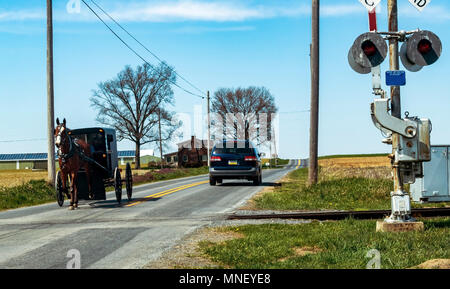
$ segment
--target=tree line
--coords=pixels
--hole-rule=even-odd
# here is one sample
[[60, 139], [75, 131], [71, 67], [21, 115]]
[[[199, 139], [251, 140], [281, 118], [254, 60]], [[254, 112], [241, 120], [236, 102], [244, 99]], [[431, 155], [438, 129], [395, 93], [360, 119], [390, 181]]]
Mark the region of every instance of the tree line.
[[[140, 65], [135, 68], [127, 66], [112, 79], [100, 83], [90, 99], [91, 105], [97, 112], [97, 122], [115, 129], [119, 141], [125, 139], [135, 143], [135, 168], [140, 169], [140, 152], [143, 145], [154, 143], [159, 145], [159, 141], [166, 143], [174, 138], [182, 124], [176, 117], [173, 108], [175, 101], [172, 85], [176, 83], [176, 74], [174, 68], [162, 62], [158, 67], [147, 64]], [[272, 120], [271, 115], [277, 112], [273, 95], [264, 87], [251, 86], [247, 88], [220, 88], [214, 94], [211, 100], [211, 111], [233, 124], [235, 130], [225, 130], [223, 136], [229, 139], [249, 139], [261, 144], [258, 135], [255, 131], [260, 123], [257, 115], [263, 113], [268, 115], [265, 124], [271, 127]], [[230, 115], [239, 115], [241, 121], [230, 120]]]

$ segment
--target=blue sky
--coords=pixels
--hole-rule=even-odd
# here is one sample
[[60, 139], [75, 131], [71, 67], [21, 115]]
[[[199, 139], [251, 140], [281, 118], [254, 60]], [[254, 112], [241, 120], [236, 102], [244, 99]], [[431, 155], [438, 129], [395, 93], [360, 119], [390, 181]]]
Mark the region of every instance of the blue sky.
[[[267, 1], [143, 0], [124, 1], [112, 0], [96, 0], [99, 4], [109, 12], [153, 52], [176, 68], [179, 73], [204, 91], [209, 90], [213, 93], [218, 87], [266, 86], [275, 97], [280, 113], [280, 156], [285, 157], [308, 157], [309, 113], [300, 112], [309, 109], [310, 89], [309, 64], [310, 22], [310, 0]], [[372, 98], [370, 76], [353, 73], [347, 62], [347, 52], [356, 37], [368, 30], [367, 12], [357, 0], [321, 0], [321, 65], [319, 155], [354, 153], [388, 152], [391, 148], [381, 143], [381, 134], [371, 123], [369, 107]], [[0, 101], [0, 153], [27, 152], [46, 152], [46, 67], [45, 0], [2, 1], [0, 5]], [[66, 11], [67, 0], [54, 0], [54, 38], [55, 114], [61, 118], [66, 117], [71, 128], [95, 126], [96, 113], [90, 106], [89, 98], [99, 82], [111, 79], [126, 65], [136, 66], [143, 63], [105, 28], [82, 3], [80, 13], [70, 14]], [[402, 89], [402, 110], [421, 117], [428, 117], [433, 121], [432, 143], [446, 144], [450, 142], [448, 134], [450, 101], [448, 84], [450, 61], [447, 45], [450, 41], [450, 2], [434, 0], [421, 14], [406, 0], [399, 0], [399, 21], [401, 29], [410, 30], [418, 28], [432, 30], [442, 39], [444, 53], [437, 63], [416, 73], [407, 72], [407, 86]], [[205, 111], [205, 102], [174, 87], [176, 101], [173, 111], [193, 114], [195, 105], [201, 105]], [[387, 31], [386, 6], [387, 0], [382, 0], [378, 18], [379, 30]], [[150, 62], [156, 63], [155, 59], [128, 38], [123, 37]], [[121, 142], [119, 149], [134, 149], [130, 142]], [[37, 138], [37, 141], [11, 141]], [[387, 68], [387, 59], [382, 67], [384, 72]], [[179, 84], [187, 88], [187, 84], [179, 80]]]

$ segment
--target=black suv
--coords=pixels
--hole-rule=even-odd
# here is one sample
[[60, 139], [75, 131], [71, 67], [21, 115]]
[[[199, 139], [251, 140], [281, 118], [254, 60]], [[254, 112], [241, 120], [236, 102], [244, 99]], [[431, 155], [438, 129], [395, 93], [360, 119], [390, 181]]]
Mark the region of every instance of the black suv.
[[209, 174], [210, 185], [214, 186], [217, 183], [221, 184], [223, 179], [246, 179], [252, 181], [254, 185], [259, 185], [262, 181], [262, 169], [260, 156], [261, 156], [255, 146], [249, 141], [223, 141], [223, 142], [215, 145], [211, 154]]

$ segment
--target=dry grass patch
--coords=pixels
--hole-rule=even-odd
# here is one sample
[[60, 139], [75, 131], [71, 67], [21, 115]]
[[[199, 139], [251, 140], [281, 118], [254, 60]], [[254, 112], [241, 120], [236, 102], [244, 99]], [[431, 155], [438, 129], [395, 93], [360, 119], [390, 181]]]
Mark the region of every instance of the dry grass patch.
[[8, 188], [22, 185], [32, 180], [42, 180], [47, 178], [47, 171], [42, 171], [22, 170], [6, 170], [4, 171], [0, 171], [0, 187], [8, 187]]
[[433, 260], [429, 260], [419, 265], [411, 268], [415, 269], [450, 269], [450, 259], [431, 259]]
[[304, 247], [297, 247], [293, 248], [294, 255], [293, 256], [289, 256], [278, 260], [280, 261], [278, 262], [283, 262], [289, 259], [296, 257], [301, 257], [312, 254], [316, 254], [322, 252], [322, 249], [319, 248], [315, 246], [313, 247], [306, 246]]
[[377, 156], [375, 157], [349, 157], [337, 158], [323, 159], [319, 160], [319, 166], [324, 167], [330, 167], [351, 168], [363, 168], [382, 167], [386, 167], [390, 168], [390, 159], [386, 156]]
[[357, 178], [380, 179], [392, 179], [392, 175], [390, 167], [377, 167], [355, 168], [347, 168], [345, 167], [343, 168], [335, 166], [333, 167], [321, 167], [319, 175], [319, 182], [338, 179], [349, 178]]

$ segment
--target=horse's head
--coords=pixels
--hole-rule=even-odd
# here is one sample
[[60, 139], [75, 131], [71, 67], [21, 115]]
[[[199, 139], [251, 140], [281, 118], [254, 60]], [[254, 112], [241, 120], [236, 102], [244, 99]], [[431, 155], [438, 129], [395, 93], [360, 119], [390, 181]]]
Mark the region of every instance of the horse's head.
[[68, 139], [66, 124], [66, 120], [65, 117], [63, 121], [61, 124], [58, 117], [56, 120], [56, 122], [57, 126], [54, 131], [54, 133], [55, 143], [56, 147], [60, 148], [64, 146], [67, 143]]

